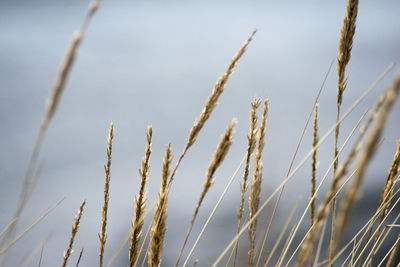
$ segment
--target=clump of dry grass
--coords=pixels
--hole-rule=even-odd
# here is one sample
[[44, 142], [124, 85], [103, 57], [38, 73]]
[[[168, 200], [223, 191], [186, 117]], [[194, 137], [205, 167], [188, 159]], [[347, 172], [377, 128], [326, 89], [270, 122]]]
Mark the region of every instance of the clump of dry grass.
[[[258, 210], [260, 199], [261, 188], [263, 165], [261, 159], [264, 147], [268, 109], [268, 99], [264, 101], [264, 105], [261, 124], [258, 131], [257, 142], [257, 150], [255, 156], [255, 171], [253, 177], [249, 199], [249, 216], [252, 220]], [[249, 230], [249, 234], [250, 246], [248, 254], [249, 256], [248, 262], [249, 266], [254, 266], [254, 253], [256, 233], [257, 221], [257, 217], [250, 225]]]
[[132, 220], [132, 224], [130, 237], [129, 250], [129, 257], [130, 267], [134, 266], [139, 256], [138, 250], [140, 239], [141, 239], [142, 229], [144, 223], [144, 219], [146, 203], [146, 186], [149, 173], [150, 165], [151, 146], [152, 134], [152, 127], [148, 125], [147, 134], [147, 144], [145, 152], [145, 156], [142, 161], [142, 167], [138, 170], [141, 178], [141, 184], [140, 189], [138, 194], [135, 198], [135, 215]]
[[67, 251], [64, 252], [62, 267], [65, 267], [67, 264], [69, 258], [73, 251], [73, 246], [75, 237], [79, 229], [79, 225], [83, 212], [86, 201], [85, 202], [84, 200], [79, 209], [77, 216], [76, 216], [72, 227], [70, 240], [69, 245]]
[[[374, 128], [375, 130], [370, 136], [369, 140], [371, 148], [368, 156], [371, 157], [376, 148], [377, 143], [378, 141], [372, 142], [372, 136], [379, 137], [383, 130], [376, 127], [383, 127], [385, 123], [384, 120], [395, 99], [393, 95], [397, 92], [394, 88], [398, 85], [399, 75], [394, 82], [377, 102], [373, 112], [370, 115], [367, 121], [362, 129], [345, 162], [341, 165], [340, 165], [331, 182], [330, 188], [323, 201], [320, 205], [318, 209], [315, 221], [307, 235], [304, 243], [302, 244], [297, 266], [302, 266], [309, 257], [310, 255], [310, 251], [316, 235], [327, 216], [329, 211], [329, 204], [335, 196], [339, 185], [348, 171], [348, 169], [360, 150], [362, 138], [363, 138], [368, 128], [376, 118], [376, 115], [381, 109], [387, 112], [382, 112], [380, 116], [383, 121]], [[348, 196], [347, 203], [339, 218], [339, 225], [338, 229], [340, 234], [335, 237], [333, 245], [330, 249], [336, 250], [337, 243], [343, 233], [344, 227], [348, 218], [343, 216], [348, 216], [348, 207], [351, 206], [354, 200], [353, 196]], [[358, 168], [363, 165], [358, 164]], [[356, 183], [359, 184], [360, 180]], [[390, 98], [392, 100], [386, 100]]]
[[103, 265], [103, 261], [105, 244], [107, 239], [106, 231], [107, 221], [108, 208], [109, 198], [109, 191], [111, 175], [110, 169], [111, 167], [111, 162], [112, 146], [114, 135], [114, 127], [113, 122], [111, 122], [110, 127], [108, 139], [107, 156], [107, 163], [104, 167], [105, 172], [106, 176], [104, 191], [104, 204], [102, 208], [102, 224], [101, 233], [99, 233], [100, 247], [100, 251], [99, 255], [100, 259], [100, 267], [104, 266]]
[[364, 151], [361, 155], [357, 165], [357, 171], [352, 184], [347, 191], [342, 202], [341, 209], [338, 218], [338, 233], [333, 244], [333, 250], [334, 252], [343, 234], [346, 225], [349, 219], [350, 213], [356, 197], [358, 194], [365, 175], [366, 169], [368, 166], [377, 149], [379, 143], [385, 126], [388, 115], [392, 108], [400, 92], [400, 73], [399, 73], [392, 84], [385, 93], [385, 100], [379, 113], [376, 119], [376, 124], [366, 141]]

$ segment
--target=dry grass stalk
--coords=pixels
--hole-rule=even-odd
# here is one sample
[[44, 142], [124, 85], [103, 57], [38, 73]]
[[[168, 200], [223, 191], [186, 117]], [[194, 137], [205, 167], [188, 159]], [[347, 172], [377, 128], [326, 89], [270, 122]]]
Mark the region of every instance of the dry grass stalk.
[[[257, 110], [261, 103], [261, 101], [255, 99], [252, 103], [252, 109], [250, 114], [249, 125], [249, 133], [247, 137], [248, 144], [246, 156], [246, 161], [243, 178], [243, 182], [244, 183], [240, 184], [241, 198], [240, 207], [237, 213], [238, 220], [237, 233], [239, 233], [241, 228], [241, 224], [243, 216], [245, 196], [248, 188], [248, 182], [247, 182], [249, 174], [250, 162], [251, 156], [254, 151], [256, 146], [257, 124]], [[236, 266], [237, 255], [239, 239], [238, 239], [235, 245], [234, 266]]]
[[84, 248], [82, 248], [79, 255], [76, 265], [76, 267], [80, 266], [79, 265], [83, 254]]
[[112, 144], [114, 136], [114, 127], [113, 122], [110, 122], [110, 127], [108, 139], [107, 156], [107, 163], [104, 167], [105, 172], [106, 176], [104, 191], [104, 204], [102, 208], [102, 224], [101, 233], [99, 233], [100, 247], [100, 251], [99, 255], [100, 259], [100, 267], [104, 266], [103, 265], [103, 261], [105, 244], [107, 239], [106, 231], [107, 221], [108, 206], [109, 200], [109, 190], [111, 175], [110, 171], [111, 165]]
[[[316, 185], [316, 181], [317, 159], [317, 152], [318, 148], [317, 146], [319, 141], [318, 126], [318, 103], [315, 107], [314, 127], [313, 136], [313, 142], [312, 167], [311, 188], [311, 197], [313, 197], [315, 193]], [[315, 198], [312, 198], [310, 206], [310, 228], [313, 225], [315, 216]], [[311, 245], [313, 245], [312, 252], [311, 262], [313, 262], [314, 256], [314, 244]]]
[[334, 252], [342, 236], [350, 215], [350, 210], [351, 210], [362, 183], [368, 165], [376, 151], [388, 116], [400, 92], [400, 73], [398, 73], [394, 81], [385, 93], [385, 100], [379, 113], [376, 119], [376, 124], [366, 141], [365, 147], [357, 165], [358, 170], [353, 180], [352, 184], [347, 191], [342, 202], [340, 213], [338, 216], [338, 233], [333, 244], [333, 250]]
[[[348, 0], [346, 7], [346, 13], [343, 22], [339, 44], [339, 51], [337, 61], [338, 78], [337, 99], [337, 116], [336, 120], [337, 124], [335, 130], [334, 157], [334, 174], [337, 170], [338, 166], [338, 140], [340, 125], [339, 121], [340, 117], [340, 111], [342, 102], [343, 94], [346, 88], [347, 81], [346, 74], [346, 68], [351, 57], [351, 53], [353, 41], [354, 33], [355, 35], [357, 12], [358, 14], [358, 0]], [[336, 203], [336, 198], [334, 198], [332, 205], [332, 217], [331, 236], [329, 254], [329, 259], [332, 259], [333, 255], [332, 246], [335, 237]]]
[[172, 159], [172, 151], [169, 143], [166, 150], [162, 169], [162, 173], [160, 190], [158, 198], [158, 202], [152, 224], [152, 229], [150, 243], [150, 248], [148, 254], [148, 265], [151, 267], [158, 267], [161, 263], [164, 245], [164, 239], [167, 228], [166, 229], [167, 208], [168, 194], [167, 185], [167, 181], [170, 174], [171, 165]]
[[68, 259], [72, 253], [73, 251], [73, 245], [75, 237], [79, 229], [79, 224], [83, 213], [84, 207], [86, 203], [86, 199], [81, 205], [78, 213], [74, 220], [74, 221], [71, 232], [71, 236], [68, 249], [64, 253], [64, 255], [62, 267], [65, 267], [67, 264]]
[[214, 175], [217, 170], [224, 160], [228, 152], [233, 140], [233, 130], [237, 120], [233, 119], [229, 124], [225, 132], [221, 138], [216, 150], [214, 153], [213, 158], [209, 166], [208, 170], [206, 174], [205, 181], [203, 186], [203, 190], [201, 194], [198, 202], [192, 217], [190, 225], [186, 235], [182, 246], [175, 266], [177, 267], [182, 255], [186, 244], [196, 219], [200, 207], [207, 193], [214, 183], [215, 182]]
[[145, 152], [145, 156], [142, 161], [142, 167], [138, 170], [141, 177], [141, 184], [140, 188], [139, 193], [135, 198], [135, 215], [132, 220], [132, 224], [130, 237], [129, 252], [129, 257], [130, 267], [134, 266], [136, 261], [139, 256], [138, 250], [139, 244], [141, 237], [144, 220], [145, 209], [146, 205], [146, 187], [149, 171], [150, 165], [149, 161], [152, 150], [151, 151], [152, 128], [150, 124], [147, 130], [147, 144]]
[[220, 77], [215, 85], [211, 94], [207, 100], [205, 105], [199, 118], [195, 121], [193, 126], [190, 131], [187, 143], [175, 166], [174, 170], [173, 170], [168, 184], [169, 188], [171, 185], [180, 163], [188, 150], [193, 144], [196, 140], [199, 133], [204, 125], [211, 115], [212, 112], [216, 106], [220, 96], [223, 92], [225, 88], [227, 82], [230, 76], [233, 72], [239, 60], [242, 56], [246, 50], [253, 37], [257, 31], [256, 28], [235, 55], [231, 61], [226, 72]]
[[[258, 210], [259, 206], [260, 196], [261, 190], [262, 174], [263, 166], [261, 160], [262, 155], [265, 142], [265, 136], [267, 119], [268, 111], [268, 99], [265, 99], [264, 105], [261, 124], [259, 128], [257, 139], [258, 139], [257, 150], [255, 156], [255, 170], [253, 178], [251, 185], [249, 200], [249, 217], [253, 218]], [[250, 245], [248, 254], [249, 256], [248, 260], [248, 264], [250, 267], [254, 266], [254, 253], [256, 233], [257, 222], [257, 218], [249, 225], [249, 237]]]

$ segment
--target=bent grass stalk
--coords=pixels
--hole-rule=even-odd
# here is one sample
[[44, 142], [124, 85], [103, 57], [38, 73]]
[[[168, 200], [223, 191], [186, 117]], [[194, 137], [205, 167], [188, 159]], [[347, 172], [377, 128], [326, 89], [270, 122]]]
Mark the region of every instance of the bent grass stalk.
[[[6, 233], [6, 234], [0, 242], [0, 249], [2, 249], [7, 242], [12, 238], [16, 226], [18, 222], [19, 218], [27, 203], [33, 190], [33, 186], [35, 181], [34, 175], [37, 163], [48, 127], [49, 124], [54, 115], [67, 81], [80, 44], [84, 36], [90, 22], [100, 4], [100, 0], [92, 0], [90, 4], [83, 23], [79, 30], [73, 34], [72, 40], [71, 40], [66, 54], [62, 62], [54, 85], [47, 101], [45, 112], [29, 161], [27, 169], [22, 186], [19, 199], [13, 219]], [[4, 257], [2, 262], [5, 266], [7, 257]]]
[[229, 123], [229, 124], [218, 145], [208, 169], [203, 187], [203, 190], [200, 197], [192, 217], [190, 225], [186, 235], [178, 257], [177, 261], [175, 265], [177, 267], [184, 250], [186, 244], [194, 224], [200, 207], [207, 193], [214, 183], [215, 181], [214, 175], [216, 171], [222, 163], [226, 156], [233, 141], [233, 130], [236, 123], [236, 118]]
[[[340, 115], [340, 111], [342, 102], [343, 94], [346, 88], [347, 82], [347, 78], [345, 78], [346, 69], [351, 57], [351, 53], [353, 41], [354, 36], [356, 27], [356, 22], [358, 11], [358, 0], [348, 0], [346, 7], [346, 13], [343, 22], [339, 44], [339, 51], [337, 61], [338, 78], [337, 99], [337, 116], [336, 121], [338, 122]], [[329, 250], [329, 260], [331, 260], [334, 254], [333, 245], [335, 241], [335, 236], [336, 204], [336, 198], [334, 198], [332, 204], [332, 215], [331, 236]], [[334, 174], [337, 170], [339, 162], [337, 155], [338, 138], [339, 134], [340, 124], [337, 124], [335, 131], [334, 156], [335, 160], [334, 169]], [[332, 264], [327, 264], [330, 266]]]

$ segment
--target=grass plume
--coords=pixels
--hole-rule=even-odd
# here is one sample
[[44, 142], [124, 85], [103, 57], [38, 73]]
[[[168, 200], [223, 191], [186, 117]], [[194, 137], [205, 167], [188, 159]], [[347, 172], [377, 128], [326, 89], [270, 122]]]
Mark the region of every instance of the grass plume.
[[[262, 176], [263, 166], [261, 159], [264, 147], [265, 141], [266, 125], [267, 121], [268, 109], [268, 99], [265, 99], [264, 105], [261, 124], [259, 128], [257, 139], [257, 150], [255, 156], [255, 171], [253, 177], [249, 199], [249, 216], [252, 220], [258, 210], [259, 206], [261, 189]], [[248, 254], [249, 256], [248, 261], [248, 265], [251, 267], [254, 265], [254, 255], [256, 232], [257, 222], [257, 218], [250, 224], [249, 231], [249, 237], [250, 245]]]
[[[245, 167], [243, 177], [243, 182], [244, 183], [240, 184], [241, 197], [239, 210], [237, 212], [238, 221], [237, 232], [238, 233], [240, 232], [243, 215], [244, 209], [245, 195], [247, 191], [248, 187], [248, 179], [250, 166], [250, 162], [251, 156], [255, 149], [257, 141], [256, 142], [257, 128], [257, 111], [261, 103], [260, 100], [255, 99], [251, 104], [252, 107], [250, 115], [249, 124], [249, 133], [247, 136], [248, 145], [247, 150]], [[236, 266], [239, 238], [235, 244], [234, 261], [234, 266]]]
[[[337, 124], [335, 130], [334, 157], [334, 166], [333, 168], [334, 174], [337, 170], [339, 161], [338, 160], [338, 141], [340, 126], [339, 120], [340, 118], [340, 111], [344, 92], [346, 88], [347, 81], [346, 74], [346, 69], [351, 57], [351, 53], [353, 41], [354, 36], [356, 27], [356, 22], [358, 11], [358, 0], [348, 0], [346, 7], [346, 13], [343, 22], [339, 44], [339, 51], [337, 61], [338, 80], [337, 95], [337, 115], [336, 120]], [[332, 205], [332, 217], [331, 234], [330, 245], [329, 258], [332, 259], [334, 251], [333, 252], [332, 245], [335, 239], [335, 235], [336, 205], [336, 198], [334, 198]]]
[[86, 199], [81, 205], [79, 209], [78, 213], [74, 220], [73, 226], [72, 227], [70, 240], [68, 248], [64, 253], [63, 262], [62, 267], [65, 267], [67, 264], [69, 258], [73, 251], [73, 246], [75, 237], [79, 229], [79, 225], [84, 209], [85, 203], [86, 205]]
[[[318, 103], [315, 107], [313, 134], [313, 142], [312, 147], [313, 145], [312, 164], [311, 186], [311, 193], [310, 214], [310, 226], [311, 228], [314, 223], [315, 213], [315, 198], [312, 197], [315, 195], [316, 184], [316, 180], [317, 160], [318, 144], [319, 140], [318, 127]], [[312, 244], [313, 248], [312, 249], [312, 253], [311, 262], [313, 262], [314, 258], [314, 244]]]
[[158, 196], [158, 200], [156, 209], [152, 224], [151, 236], [150, 243], [150, 248], [148, 254], [148, 266], [152, 267], [156, 267], [160, 265], [163, 252], [164, 244], [164, 239], [167, 228], [166, 226], [167, 210], [168, 194], [167, 183], [170, 173], [172, 158], [172, 151], [170, 143], [166, 149], [163, 163], [162, 172], [160, 191]]
[[112, 146], [114, 135], [114, 126], [112, 121], [110, 125], [108, 140], [107, 155], [107, 163], [104, 167], [106, 177], [104, 191], [104, 203], [102, 209], [102, 222], [101, 233], [99, 233], [100, 247], [100, 251], [99, 255], [100, 261], [100, 267], [104, 266], [103, 265], [104, 251], [105, 245], [107, 238], [106, 232], [107, 220], [108, 209], [109, 197], [109, 189], [110, 185], [111, 173], [110, 171], [111, 165]]
[[249, 44], [257, 31], [257, 29], [255, 29], [241, 47], [235, 55], [231, 61], [226, 71], [218, 80], [215, 85], [211, 94], [207, 100], [205, 105], [201, 113], [199, 118], [195, 121], [193, 126], [190, 131], [188, 139], [185, 147], [177, 162], [169, 180], [169, 188], [171, 185], [180, 163], [188, 150], [193, 144], [196, 140], [199, 133], [210, 116], [217, 104], [218, 100], [220, 96], [223, 92], [226, 86], [227, 81], [233, 72], [239, 60], [245, 52]]
[[147, 134], [147, 144], [145, 152], [145, 156], [142, 161], [142, 166], [139, 170], [141, 181], [140, 189], [138, 194], [135, 198], [135, 215], [132, 220], [132, 224], [130, 236], [129, 251], [129, 261], [130, 267], [133, 267], [139, 256], [138, 250], [139, 244], [141, 237], [144, 220], [145, 211], [146, 203], [146, 187], [149, 171], [150, 165], [150, 161], [152, 138], [152, 127], [148, 125]]

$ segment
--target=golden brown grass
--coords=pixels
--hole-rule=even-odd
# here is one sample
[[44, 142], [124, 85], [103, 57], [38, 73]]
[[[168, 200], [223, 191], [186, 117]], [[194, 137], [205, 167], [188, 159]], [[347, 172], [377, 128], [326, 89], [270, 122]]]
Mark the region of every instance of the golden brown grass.
[[114, 133], [114, 126], [112, 121], [110, 125], [108, 140], [107, 155], [107, 163], [104, 167], [106, 177], [104, 191], [104, 203], [102, 209], [102, 224], [101, 233], [99, 233], [100, 247], [100, 251], [99, 255], [100, 259], [100, 267], [104, 266], [103, 265], [104, 251], [105, 245], [107, 238], [106, 232], [107, 220], [108, 209], [109, 197], [109, 191], [111, 175], [110, 169], [111, 167], [112, 141], [113, 143]]
[[169, 143], [166, 150], [162, 170], [161, 184], [158, 199], [156, 210], [153, 218], [150, 243], [150, 248], [148, 254], [148, 265], [152, 267], [156, 267], [160, 265], [162, 257], [164, 245], [164, 238], [166, 233], [167, 227], [166, 229], [167, 208], [168, 196], [167, 181], [170, 174], [170, 171], [172, 159], [172, 149]]
[[218, 100], [220, 96], [223, 92], [225, 88], [227, 82], [229, 78], [233, 72], [240, 59], [245, 52], [249, 44], [257, 31], [257, 29], [255, 29], [241, 47], [235, 55], [231, 61], [228, 67], [226, 72], [220, 77], [215, 85], [211, 94], [207, 100], [205, 105], [201, 113], [199, 118], [195, 121], [193, 126], [190, 131], [188, 139], [185, 147], [177, 162], [169, 180], [169, 188], [171, 185], [173, 180], [179, 166], [181, 162], [189, 148], [193, 145], [196, 140], [199, 133], [203, 127], [207, 120], [208, 120], [217, 104]]
[[[288, 266], [292, 264], [303, 266], [309, 263], [315, 266], [333, 266], [341, 256], [345, 258], [342, 264], [366, 266], [374, 266], [377, 255], [388, 238], [393, 228], [399, 228], [400, 213], [394, 220], [389, 221], [389, 216], [400, 202], [400, 189], [395, 190], [399, 183], [400, 159], [400, 139], [397, 143], [396, 150], [376, 211], [351, 240], [341, 247], [341, 243], [357, 198], [360, 194], [367, 170], [382, 141], [382, 135], [389, 114], [400, 92], [400, 72], [395, 78], [392, 84], [379, 99], [367, 118], [343, 163], [339, 164], [338, 158], [347, 145], [364, 116], [358, 122], [342, 146], [338, 150], [338, 138], [341, 123], [378, 83], [376, 82], [341, 116], [340, 111], [344, 92], [347, 85], [346, 68], [350, 60], [358, 8], [358, 1], [348, 0], [339, 45], [339, 54], [337, 60], [338, 73], [337, 108], [336, 122], [323, 137], [319, 138], [318, 126], [319, 114], [317, 103], [322, 86], [313, 105], [314, 115], [313, 140], [311, 150], [292, 171], [292, 167], [312, 114], [310, 113], [284, 180], [265, 200], [261, 202], [263, 167], [262, 157], [265, 143], [266, 128], [269, 102], [265, 99], [261, 123], [257, 131], [257, 110], [260, 105], [260, 100], [254, 100], [251, 105], [246, 154], [229, 182], [204, 226], [183, 265], [189, 264], [189, 259], [227, 190], [244, 162], [244, 171], [240, 188], [240, 204], [237, 214], [238, 221], [236, 235], [211, 266], [219, 265], [229, 250], [234, 258], [233, 266], [237, 265], [237, 258], [241, 258], [238, 244], [240, 236], [247, 230], [249, 235], [248, 252], [248, 266]], [[134, 208], [135, 212], [126, 241], [121, 243], [120, 250], [129, 241], [128, 255], [129, 266], [148, 265], [153, 267], [160, 266], [162, 262], [167, 230], [167, 206], [170, 188], [181, 162], [189, 148], [194, 144], [201, 130], [211, 115], [225, 87], [239, 60], [243, 55], [257, 30], [254, 30], [233, 58], [226, 71], [218, 80], [206, 102], [203, 110], [191, 129], [183, 150], [172, 170], [172, 150], [169, 144], [166, 149], [161, 174], [161, 182], [154, 214], [145, 236], [141, 238], [145, 215], [150, 213], [151, 209], [146, 210], [147, 194], [146, 186], [149, 178], [150, 158], [152, 151], [152, 126], [147, 129], [147, 144], [139, 173], [140, 177], [140, 189], [135, 198]], [[41, 173], [37, 161], [45, 134], [58, 105], [79, 46], [89, 22], [101, 2], [95, 0], [90, 4], [88, 12], [81, 28], [74, 36], [63, 62], [47, 104], [45, 113], [27, 172], [17, 210], [13, 219], [1, 232], [0, 256], [3, 256], [3, 266], [9, 248], [53, 209], [48, 210], [18, 236], [12, 240], [13, 232], [18, 219], [28, 200], [35, 181], [35, 173]], [[298, 203], [290, 213], [277, 238], [267, 243], [268, 235], [285, 185], [311, 157], [311, 197], [301, 217], [292, 222]], [[237, 121], [233, 120], [228, 126], [219, 143], [206, 173], [202, 191], [196, 205], [176, 263], [178, 267], [204, 198], [215, 182], [215, 173], [224, 160], [233, 142], [233, 130]], [[101, 221], [99, 265], [103, 266], [105, 245], [107, 240], [108, 203], [110, 198], [111, 160], [114, 127], [111, 122], [108, 139], [107, 162], [104, 167], [106, 176]], [[334, 158], [318, 186], [316, 182], [317, 152], [325, 139], [335, 131]], [[84, 200], [73, 223], [69, 245], [64, 255], [62, 266], [66, 266], [71, 255], [86, 201]], [[381, 259], [379, 265], [394, 266], [400, 247], [400, 234]], [[262, 222], [266, 227], [265, 235], [257, 235], [257, 225], [262, 220], [258, 217], [278, 194], [278, 199], [275, 204], [271, 218], [268, 222]], [[249, 195], [249, 205], [246, 211], [245, 196], [248, 189], [251, 156], [255, 150], [255, 167]], [[331, 240], [328, 248], [323, 248], [322, 241], [329, 225], [326, 221], [332, 204]], [[324, 193], [322, 189], [323, 182], [328, 178], [332, 166], [333, 172], [328, 190]], [[301, 227], [305, 227], [308, 231], [299, 242], [295, 240]], [[310, 226], [304, 226], [303, 221], [310, 208]], [[196, 259], [192, 265], [205, 265], [204, 259]], [[140, 256], [147, 243], [148, 250], [140, 263]], [[335, 201], [341, 206], [336, 220]], [[80, 264], [83, 252], [82, 248], [75, 266]], [[261, 249], [256, 249], [256, 240], [260, 244]], [[320, 238], [316, 252], [315, 241]], [[229, 258], [225, 266], [232, 266]], [[343, 197], [338, 197], [341, 191], [345, 192]], [[248, 211], [249, 215], [246, 221], [244, 214]], [[42, 260], [42, 252], [39, 261], [39, 267]], [[321, 201], [318, 206], [317, 195]], [[30, 262], [31, 256], [24, 260]], [[110, 266], [116, 256], [110, 260]], [[325, 254], [327, 259], [321, 259]], [[291, 262], [297, 257], [297, 262]], [[265, 254], [264, 261], [260, 261]]]
[[[318, 103], [315, 107], [315, 111], [313, 133], [313, 144], [312, 165], [311, 186], [311, 193], [310, 214], [310, 226], [311, 228], [314, 222], [315, 212], [315, 198], [313, 198], [314, 194], [315, 194], [316, 184], [316, 180], [317, 160], [318, 144], [319, 140], [318, 127]], [[313, 246], [312, 251], [311, 262], [313, 262], [314, 258], [314, 248]]]
[[[348, 0], [346, 7], [346, 13], [343, 22], [339, 44], [339, 51], [337, 61], [338, 78], [337, 99], [337, 116], [336, 120], [337, 124], [335, 130], [334, 157], [334, 174], [337, 170], [339, 161], [338, 158], [338, 141], [340, 125], [339, 121], [340, 117], [340, 111], [342, 102], [343, 94], [346, 88], [347, 81], [346, 74], [346, 69], [351, 57], [351, 53], [353, 41], [354, 36], [356, 27], [356, 21], [358, 10], [358, 0]], [[331, 261], [334, 255], [333, 245], [335, 237], [336, 203], [336, 198], [334, 198], [332, 202], [332, 218], [331, 233], [330, 246], [329, 257]]]

